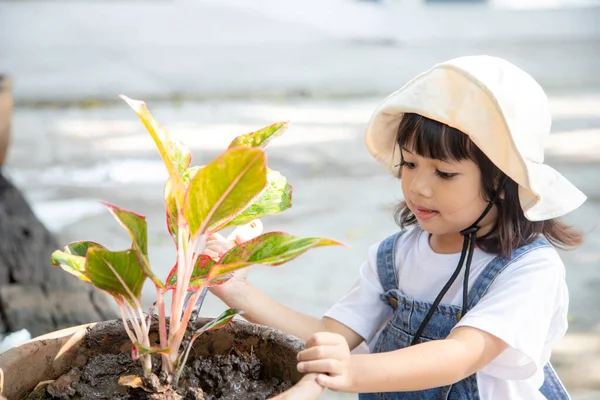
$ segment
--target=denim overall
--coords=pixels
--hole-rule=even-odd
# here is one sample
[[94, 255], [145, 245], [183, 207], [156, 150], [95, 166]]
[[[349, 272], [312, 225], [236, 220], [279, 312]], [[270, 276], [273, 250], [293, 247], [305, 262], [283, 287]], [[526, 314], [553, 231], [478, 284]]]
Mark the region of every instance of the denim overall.
[[[381, 332], [372, 351], [375, 353], [392, 351], [410, 346], [414, 336], [432, 303], [415, 300], [402, 294], [398, 288], [398, 277], [395, 262], [395, 247], [398, 239], [405, 231], [401, 231], [383, 241], [379, 247], [377, 257], [378, 275], [384, 290], [381, 299], [395, 310], [393, 316]], [[359, 394], [359, 400], [373, 400], [377, 399], [390, 400], [472, 400], [479, 399], [476, 375], [474, 374], [452, 385], [420, 391]], [[510, 259], [498, 256], [491, 261], [480, 274], [468, 295], [468, 309], [473, 308], [485, 294], [495, 279], [512, 261], [537, 248], [551, 246], [544, 237], [514, 251]], [[445, 339], [460, 318], [461, 307], [452, 305], [440, 304], [425, 328], [419, 342]], [[549, 362], [544, 368], [545, 379], [540, 391], [548, 400], [563, 400], [570, 398]]]

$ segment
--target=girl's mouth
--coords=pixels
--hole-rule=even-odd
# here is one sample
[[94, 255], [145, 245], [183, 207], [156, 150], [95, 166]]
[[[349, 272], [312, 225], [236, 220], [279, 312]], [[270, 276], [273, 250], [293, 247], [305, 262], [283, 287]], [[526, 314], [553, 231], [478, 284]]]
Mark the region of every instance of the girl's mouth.
[[438, 211], [426, 209], [425, 208], [415, 207], [413, 212], [416, 217], [420, 220], [428, 220], [438, 215], [439, 213]]

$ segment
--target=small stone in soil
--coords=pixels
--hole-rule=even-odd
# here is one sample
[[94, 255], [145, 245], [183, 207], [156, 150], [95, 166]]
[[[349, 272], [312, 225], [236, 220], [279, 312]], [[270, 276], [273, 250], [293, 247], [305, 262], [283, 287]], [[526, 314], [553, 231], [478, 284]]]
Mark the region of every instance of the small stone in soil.
[[155, 374], [151, 374], [150, 376], [142, 378], [142, 381], [145, 387], [152, 390], [152, 391], [159, 392], [160, 392], [162, 388], [164, 392], [164, 390], [161, 385], [160, 382], [159, 378]]
[[186, 395], [185, 400], [205, 400], [205, 398], [204, 393], [202, 389], [198, 387], [188, 387]]
[[70, 399], [70, 397], [75, 395], [76, 391], [72, 384], [79, 381], [81, 376], [81, 371], [76, 367], [72, 369], [67, 373], [61, 376], [55, 381], [48, 385], [47, 392], [53, 396], [61, 399], [68, 400]]

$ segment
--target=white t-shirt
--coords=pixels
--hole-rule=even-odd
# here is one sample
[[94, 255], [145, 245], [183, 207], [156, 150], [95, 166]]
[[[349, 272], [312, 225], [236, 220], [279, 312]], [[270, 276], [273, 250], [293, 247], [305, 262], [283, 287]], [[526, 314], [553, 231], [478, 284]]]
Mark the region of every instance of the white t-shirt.
[[[481, 400], [512, 399], [545, 399], [538, 390], [544, 379], [543, 367], [549, 360], [552, 348], [564, 335], [567, 329], [568, 291], [566, 284], [564, 264], [553, 247], [545, 247], [533, 250], [512, 263], [499, 275], [486, 294], [460, 321], [456, 326], [471, 326], [485, 331], [503, 340], [510, 346], [495, 359], [476, 374]], [[418, 227], [405, 232], [398, 240], [395, 257], [399, 275], [399, 289], [403, 294], [421, 301], [433, 302], [457, 266], [461, 254], [437, 254], [429, 246], [429, 234]], [[392, 308], [380, 299], [383, 289], [377, 273], [377, 252], [379, 243], [370, 248], [367, 260], [360, 269], [360, 276], [347, 294], [325, 314], [349, 327], [363, 337], [372, 347], [379, 331], [392, 315]], [[473, 256], [469, 281], [470, 290], [479, 275], [495, 256], [476, 249]], [[463, 276], [461, 273], [441, 302], [447, 304], [462, 306]]]

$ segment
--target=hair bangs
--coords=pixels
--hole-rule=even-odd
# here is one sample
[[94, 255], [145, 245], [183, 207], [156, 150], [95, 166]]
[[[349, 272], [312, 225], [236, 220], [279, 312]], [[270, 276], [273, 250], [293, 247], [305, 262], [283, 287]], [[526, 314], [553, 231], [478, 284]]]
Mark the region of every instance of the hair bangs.
[[475, 156], [473, 150], [474, 145], [468, 136], [462, 132], [443, 123], [412, 113], [406, 113], [403, 116], [399, 126], [397, 140], [400, 149], [405, 149], [422, 157], [434, 159], [442, 161], [449, 161], [474, 160]]

